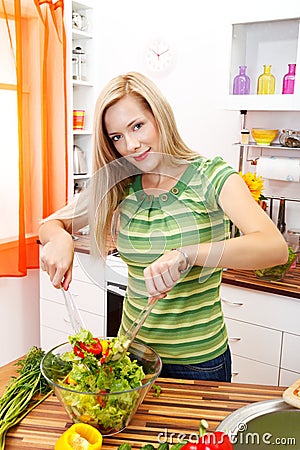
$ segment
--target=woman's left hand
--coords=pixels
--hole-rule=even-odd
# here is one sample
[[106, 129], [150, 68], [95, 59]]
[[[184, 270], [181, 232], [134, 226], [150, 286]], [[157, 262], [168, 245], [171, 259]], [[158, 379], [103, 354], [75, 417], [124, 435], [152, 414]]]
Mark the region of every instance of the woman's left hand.
[[149, 301], [161, 299], [166, 297], [167, 292], [171, 291], [180, 278], [182, 272], [179, 272], [185, 268], [186, 262], [184, 256], [178, 250], [171, 250], [156, 260], [144, 270], [144, 274], [146, 287], [149, 294]]

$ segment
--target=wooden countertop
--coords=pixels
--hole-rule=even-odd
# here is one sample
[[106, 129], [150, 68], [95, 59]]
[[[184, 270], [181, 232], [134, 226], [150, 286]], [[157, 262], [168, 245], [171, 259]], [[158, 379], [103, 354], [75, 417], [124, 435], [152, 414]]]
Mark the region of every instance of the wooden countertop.
[[[255, 276], [254, 271], [248, 270], [231, 270], [233, 269], [224, 270], [222, 278], [223, 283], [270, 293], [287, 296], [300, 299], [300, 265], [299, 263], [295, 269], [290, 269], [289, 273], [285, 277], [283, 281], [268, 281], [260, 280]], [[90, 243], [88, 235], [75, 235], [79, 238], [75, 242], [75, 251], [86, 253], [90, 253]]]
[[[197, 433], [200, 418], [205, 418], [208, 422], [210, 431], [214, 430], [225, 417], [237, 409], [253, 402], [277, 398], [281, 398], [284, 388], [280, 387], [245, 384], [206, 382], [183, 380], [176, 380], [159, 378], [156, 383], [163, 389], [159, 398], [153, 396], [153, 391], [149, 392], [127, 429], [116, 435], [103, 438], [103, 450], [117, 449], [120, 444], [127, 442], [131, 444], [133, 449], [140, 449], [145, 443], [152, 443], [157, 449], [158, 443], [158, 433], [164, 433], [167, 429], [169, 442], [171, 433], [175, 433], [172, 443], [175, 443], [179, 433], [184, 433], [188, 436], [192, 433]], [[16, 426], [9, 431], [6, 440], [5, 450], [19, 450], [23, 449], [32, 450], [53, 450], [55, 442], [59, 437], [71, 424], [67, 415], [55, 396], [52, 395], [31, 412]], [[14, 367], [12, 363], [0, 369], [0, 392], [4, 387], [14, 371]]]
[[282, 295], [300, 299], [300, 267], [299, 263], [295, 269], [290, 269], [282, 281], [266, 281], [258, 279], [255, 275], [254, 271], [244, 270], [234, 270], [230, 269], [223, 271], [222, 280], [223, 283], [256, 290]]

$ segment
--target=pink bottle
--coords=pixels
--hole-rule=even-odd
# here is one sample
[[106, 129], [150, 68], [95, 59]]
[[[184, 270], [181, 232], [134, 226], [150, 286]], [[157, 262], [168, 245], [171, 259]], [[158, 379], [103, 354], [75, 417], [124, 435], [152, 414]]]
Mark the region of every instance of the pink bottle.
[[288, 73], [283, 77], [283, 81], [282, 94], [293, 94], [294, 92], [295, 75], [296, 69], [296, 64], [288, 64], [288, 69], [289, 67]]

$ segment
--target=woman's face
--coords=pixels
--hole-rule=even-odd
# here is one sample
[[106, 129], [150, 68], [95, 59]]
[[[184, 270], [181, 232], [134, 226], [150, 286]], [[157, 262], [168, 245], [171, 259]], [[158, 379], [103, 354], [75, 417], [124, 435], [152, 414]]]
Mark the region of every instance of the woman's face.
[[127, 95], [108, 108], [105, 114], [104, 121], [106, 130], [109, 137], [112, 141], [117, 152], [128, 160], [143, 172], [151, 172], [158, 168], [162, 158], [159, 148], [159, 135], [157, 125], [153, 115], [145, 105], [134, 96]]

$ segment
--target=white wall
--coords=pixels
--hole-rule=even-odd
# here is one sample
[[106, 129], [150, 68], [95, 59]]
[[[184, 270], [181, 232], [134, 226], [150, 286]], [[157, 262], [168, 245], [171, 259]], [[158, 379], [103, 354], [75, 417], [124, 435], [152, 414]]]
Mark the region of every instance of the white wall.
[[0, 362], [0, 366], [5, 364], [25, 354], [34, 345], [39, 346], [40, 339], [39, 334], [39, 277], [38, 270], [30, 270], [27, 277], [13, 278], [0, 278], [0, 306], [1, 310], [0, 319], [0, 339], [1, 343]]
[[[232, 23], [300, 17], [300, 4], [298, 0], [290, 0], [288, 9], [283, 11], [281, 3], [277, 3], [272, 0], [252, 0], [250, 5], [242, 6], [239, 0], [200, 2], [196, 0], [153, 0], [145, 6], [138, 0], [110, 0], [110, 2], [95, 2], [96, 13], [100, 26], [95, 28], [99, 60], [94, 62], [98, 72], [97, 89], [102, 87], [112, 77], [124, 72], [134, 70], [143, 72], [155, 81], [167, 98], [173, 108], [182, 137], [191, 148], [207, 156], [220, 155], [238, 169], [239, 147], [232, 144], [239, 141], [240, 115], [238, 111], [226, 110], [225, 98], [228, 91], [228, 77], [230, 66], [230, 59]], [[171, 43], [176, 53], [176, 63], [172, 71], [160, 77], [149, 72], [144, 62], [144, 56], [149, 39], [162, 37]], [[300, 129], [300, 113], [284, 114], [283, 113], [248, 113], [247, 126]], [[265, 182], [267, 195], [299, 197], [299, 183]], [[299, 204], [289, 203], [287, 207], [287, 226], [292, 227], [299, 227]], [[277, 212], [275, 203], [274, 217]]]

